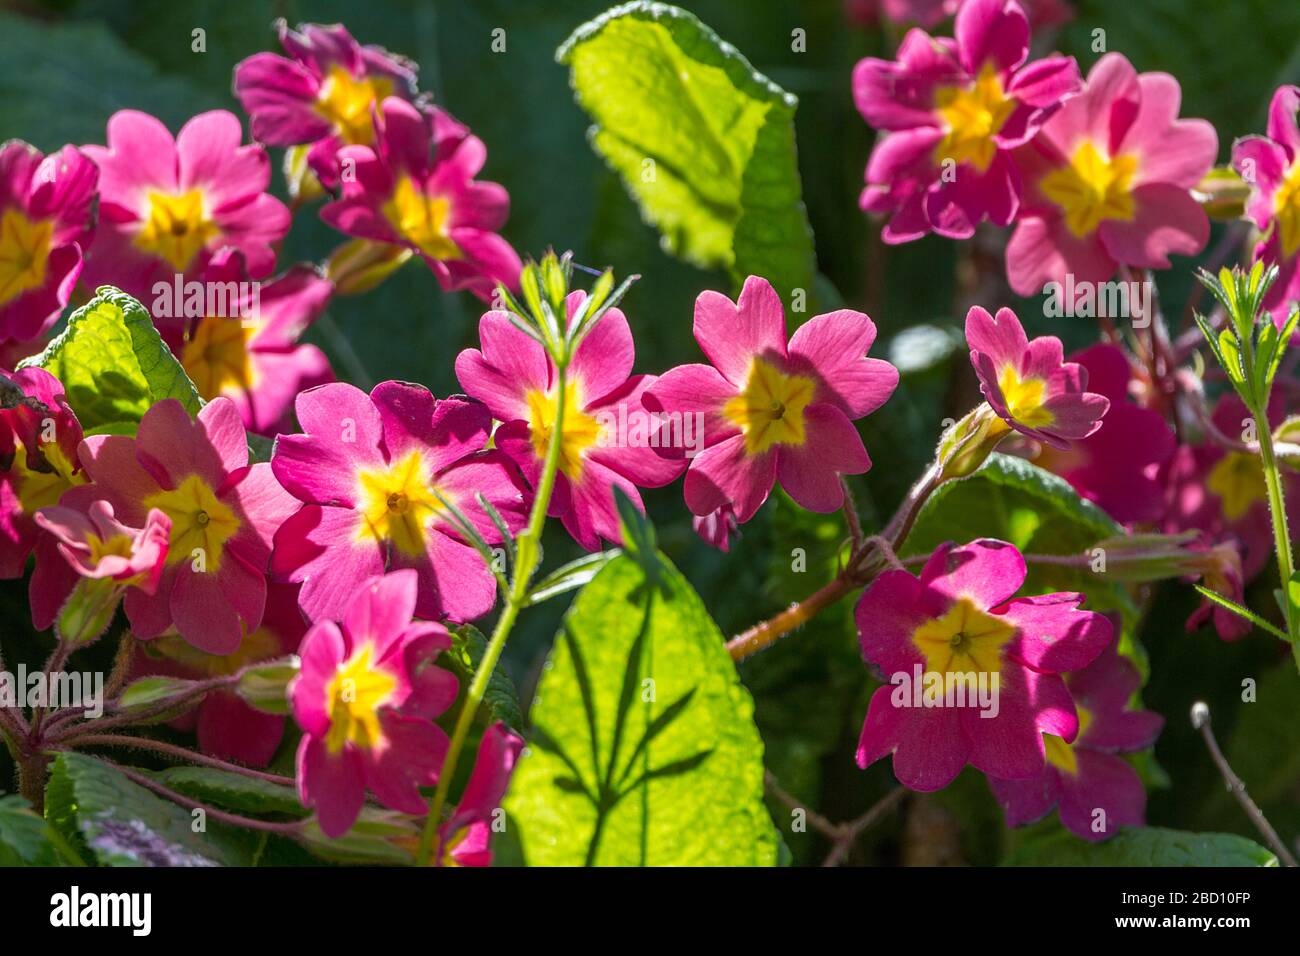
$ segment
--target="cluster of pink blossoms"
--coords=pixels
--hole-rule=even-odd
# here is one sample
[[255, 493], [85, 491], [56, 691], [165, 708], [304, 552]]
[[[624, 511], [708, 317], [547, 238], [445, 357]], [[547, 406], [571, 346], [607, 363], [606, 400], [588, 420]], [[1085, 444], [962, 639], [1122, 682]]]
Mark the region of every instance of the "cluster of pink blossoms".
[[[69, 146], [47, 157], [17, 141], [0, 146], [0, 370], [40, 350], [63, 311], [102, 282], [140, 299], [205, 403], [195, 419], [173, 398], [151, 406], [132, 434], [84, 434], [57, 378], [37, 366], [3, 374], [0, 414], [0, 576], [19, 577], [35, 553], [30, 589], [34, 625], [47, 630], [90, 587], [111, 610], [119, 600], [138, 647], [131, 673], [214, 679], [301, 650], [307, 665], [291, 696], [305, 735], [300, 756], [302, 796], [331, 837], [350, 828], [367, 788], [385, 805], [414, 814], [424, 809], [416, 787], [436, 780], [447, 741], [430, 721], [455, 699], [456, 679], [428, 664], [451, 645], [439, 620], [470, 621], [492, 610], [494, 576], [448, 519], [453, 508], [495, 544], [501, 537], [475, 496], [484, 495], [512, 534], [522, 528], [532, 494], [514, 460], [489, 446], [492, 418], [484, 405], [461, 397], [439, 401], [420, 387], [386, 381], [369, 395], [335, 383], [324, 353], [299, 338], [343, 289], [326, 268], [296, 263], [277, 273], [277, 249], [291, 226], [291, 209], [270, 194], [271, 163], [264, 146], [287, 146], [286, 169], [296, 206], [332, 191], [321, 217], [349, 237], [339, 261], [372, 265], [419, 255], [447, 290], [466, 289], [485, 299], [498, 283], [516, 288], [521, 261], [499, 233], [510, 207], [504, 188], [475, 179], [486, 158], [483, 142], [416, 92], [414, 66], [377, 48], [360, 46], [341, 26], [306, 25], [295, 31], [280, 23], [279, 36], [288, 57], [260, 53], [236, 67], [234, 91], [251, 116], [254, 144], [244, 144], [240, 119], [223, 109], [195, 116], [174, 136], [157, 118], [131, 109], [108, 121], [106, 145]], [[499, 725], [486, 734], [471, 787], [444, 828], [442, 861], [480, 866], [488, 860], [486, 824], [523, 741]], [[215, 756], [265, 766], [279, 747], [285, 723], [222, 689], [174, 722]], [[274, 436], [297, 423], [306, 434], [280, 436], [273, 462], [250, 462], [248, 433]], [[355, 679], [368, 691], [339, 709], [338, 682]]]
[[[505, 189], [479, 179], [485, 144], [418, 93], [414, 65], [355, 40], [341, 27], [278, 25], [285, 56], [262, 52], [237, 66], [234, 87], [258, 142], [244, 145], [240, 119], [223, 110], [195, 116], [175, 135], [149, 114], [123, 110], [109, 119], [106, 142], [42, 155], [20, 142], [0, 148], [0, 360], [33, 353], [83, 284], [113, 283], [150, 304], [158, 330], [206, 402], [194, 418], [173, 398], [153, 405], [132, 434], [85, 434], [57, 379], [38, 367], [5, 374], [0, 438], [0, 576], [21, 577], [32, 554], [32, 621], [48, 630], [88, 581], [120, 597], [131, 633], [143, 642], [132, 673], [209, 678], [297, 652], [302, 667], [287, 691], [298, 727], [297, 791], [328, 837], [345, 835], [373, 800], [411, 816], [428, 810], [420, 788], [438, 785], [450, 742], [437, 721], [455, 705], [460, 682], [437, 662], [453, 645], [452, 627], [492, 612], [498, 580], [477, 549], [524, 529], [553, 438], [560, 456], [549, 512], [588, 551], [622, 538], [615, 489], [643, 509], [639, 491], [683, 479], [683, 498], [705, 540], [725, 549], [736, 526], [752, 520], [778, 483], [800, 507], [825, 514], [845, 505], [845, 478], [873, 467], [856, 423], [889, 400], [900, 374], [870, 353], [877, 329], [867, 314], [846, 309], [812, 317], [790, 334], [781, 297], [765, 278], [749, 276], [736, 299], [707, 290], [695, 302], [694, 335], [708, 363], [637, 375], [631, 325], [619, 308], [603, 312], [562, 367], [503, 310], [482, 315], [478, 344], [455, 359], [463, 395], [438, 399], [421, 385], [386, 380], [367, 392], [334, 379], [323, 353], [298, 339], [341, 290], [324, 270], [303, 263], [275, 272], [292, 213], [269, 193], [269, 146], [284, 147], [295, 204], [330, 193], [320, 217], [350, 239], [345, 258], [382, 263], [419, 257], [444, 287], [489, 299], [495, 287], [517, 288], [521, 260], [499, 233], [510, 208]], [[862, 208], [887, 215], [885, 241], [971, 237], [982, 223], [1014, 228], [1007, 245], [1007, 281], [1021, 295], [1060, 281], [1104, 282], [1122, 269], [1155, 269], [1205, 246], [1209, 221], [1191, 192], [1212, 165], [1218, 139], [1205, 122], [1180, 119], [1178, 83], [1165, 74], [1140, 74], [1119, 54], [1104, 55], [1083, 78], [1069, 57], [1029, 60], [1030, 20], [1016, 0], [884, 4], [885, 13], [931, 25], [955, 13], [953, 40], [910, 31], [893, 61], [864, 59], [853, 75], [858, 109], [883, 135], [868, 164]], [[887, 680], [870, 701], [856, 757], [862, 767], [890, 755], [896, 777], [915, 791], [942, 789], [968, 764], [985, 773], [1012, 826], [1058, 811], [1065, 827], [1091, 841], [1144, 821], [1145, 792], [1133, 766], [1118, 756], [1151, 746], [1161, 718], [1129, 706], [1141, 682], [1110, 621], [1074, 591], [1022, 597], [1026, 558], [1004, 541], [941, 545], [919, 571], [884, 570], [860, 596], [856, 617], [864, 656]], [[1196, 531], [1197, 575], [1234, 599], [1268, 558], [1271, 528], [1258, 458], [1233, 437], [1250, 415], [1236, 397], [1222, 398], [1205, 424], [1221, 441], [1179, 446], [1139, 370], [1116, 345], [1099, 345], [1067, 358], [1057, 337], [1030, 338], [1012, 310], [971, 308], [964, 331], [992, 431], [1132, 530]], [[1255, 255], [1284, 269], [1268, 303], [1279, 320], [1300, 291], [1300, 88], [1276, 93], [1266, 136], [1238, 141], [1233, 160], [1252, 191], [1247, 213], [1262, 232]], [[489, 822], [524, 743], [498, 723], [485, 729], [465, 796], [438, 829], [438, 864], [488, 863]], [[222, 690], [176, 721], [209, 753], [259, 766], [273, 760], [286, 723]], [[225, 313], [185, 307], [189, 282], [237, 287]], [[270, 461], [250, 461], [249, 433], [276, 437]], [[1225, 639], [1243, 635], [1241, 620], [1216, 609], [1213, 622]], [[581, 321], [584, 293], [567, 299], [569, 325]], [[964, 702], [930, 701], [964, 686]]]
[[967, 0], [956, 12], [955, 39], [935, 38], [915, 28], [904, 40], [894, 61], [865, 58], [854, 72], [854, 95], [866, 122], [885, 132], [868, 163], [862, 208], [889, 215], [881, 236], [887, 243], [907, 242], [931, 232], [952, 238], [969, 238], [982, 220], [1015, 228], [1007, 247], [1007, 276], [1012, 289], [1023, 296], [1043, 292], [1047, 283], [1108, 281], [1121, 267], [1169, 268], [1169, 254], [1190, 255], [1202, 249], [1208, 237], [1208, 219], [1190, 192], [1211, 168], [1217, 149], [1217, 134], [1205, 121], [1179, 119], [1180, 90], [1174, 77], [1159, 73], [1138, 74], [1122, 54], [1103, 55], [1082, 81], [1072, 59], [1056, 56], [1029, 62], [1029, 22], [1016, 0]]

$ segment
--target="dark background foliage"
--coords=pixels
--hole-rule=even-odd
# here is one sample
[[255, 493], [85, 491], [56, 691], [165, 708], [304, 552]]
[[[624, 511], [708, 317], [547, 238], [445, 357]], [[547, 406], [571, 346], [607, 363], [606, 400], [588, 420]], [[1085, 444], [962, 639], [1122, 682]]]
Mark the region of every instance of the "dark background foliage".
[[[419, 62], [421, 87], [482, 137], [489, 151], [484, 176], [509, 188], [513, 209], [505, 234], [523, 254], [570, 249], [579, 263], [643, 276], [624, 303], [637, 339], [637, 371], [657, 372], [699, 356], [690, 332], [693, 299], [704, 288], [729, 289], [725, 275], [705, 273], [667, 257], [617, 180], [585, 142], [586, 120], [553, 53], [573, 28], [606, 8], [602, 0], [498, 0], [329, 2], [50, 0], [13, 4], [0, 17], [0, 137], [25, 139], [44, 149], [103, 140], [106, 120], [115, 109], [134, 107], [156, 114], [174, 130], [196, 111], [239, 107], [230, 92], [232, 66], [250, 53], [276, 48], [272, 20], [343, 22], [361, 42], [379, 44]], [[682, 3], [800, 101], [796, 120], [800, 166], [820, 270], [848, 305], [871, 313], [882, 333], [875, 349], [904, 369], [903, 385], [888, 406], [863, 425], [876, 469], [855, 483], [867, 529], [878, 528], [930, 455], [946, 416], [962, 413], [977, 397], [960, 342], [960, 320], [973, 300], [991, 308], [1015, 302], [1000, 281], [1000, 254], [933, 238], [901, 248], [883, 248], [856, 204], [873, 135], [853, 109], [849, 78], [857, 58], [889, 52], [899, 37], [849, 23], [838, 0], [705, 0]], [[1293, 714], [1300, 712], [1300, 681], [1267, 636], [1225, 646], [1209, 631], [1185, 635], [1182, 622], [1195, 604], [1187, 587], [1161, 587], [1141, 628], [1153, 673], [1144, 700], [1169, 721], [1155, 752], [1169, 785], [1151, 795], [1152, 824], [1250, 833], [1185, 720], [1191, 701], [1206, 697], [1237, 768], [1284, 835], [1300, 833], [1300, 753]], [[1233, 137], [1262, 128], [1267, 100], [1278, 83], [1300, 79], [1300, 5], [1248, 0], [1084, 0], [1056, 43], [1088, 69], [1100, 28], [1107, 48], [1125, 53], [1140, 70], [1168, 69], [1183, 83], [1185, 115], [1208, 117], [1219, 129], [1222, 159]], [[869, 688], [844, 606], [744, 667], [773, 769], [785, 787], [835, 819], [853, 817], [893, 782], [885, 765], [858, 772], [851, 759]], [[693, 581], [724, 631], [736, 630], [814, 590], [832, 567], [843, 532], [837, 518], [815, 518], [767, 506], [726, 557], [701, 545], [690, 532], [678, 485], [648, 496], [664, 547]], [[368, 295], [336, 301], [309, 337], [328, 351], [339, 376], [365, 386], [390, 377], [426, 383], [438, 396], [456, 391], [453, 356], [475, 342], [479, 302], [465, 295], [445, 295], [417, 262]], [[994, 862], [1004, 842], [1000, 818], [979, 775], [968, 772], [946, 791], [914, 807], [907, 825], [876, 828], [857, 852], [861, 860], [940, 859]], [[555, 602], [527, 616], [508, 649], [506, 665], [527, 695], [562, 608]], [[0, 631], [8, 661], [40, 662], [48, 639], [30, 634], [20, 582], [0, 583]], [[322, 258], [340, 240], [308, 210], [297, 216], [281, 262]], [[1079, 346], [1096, 338], [1088, 320], [1043, 320], [1038, 303], [1020, 303], [1030, 325]], [[1160, 280], [1167, 313], [1181, 314], [1188, 262]], [[796, 861], [817, 859], [819, 838], [786, 834]], [[567, 538], [551, 535], [548, 565], [577, 553]], [[1241, 680], [1259, 680], [1259, 703], [1241, 704]], [[807, 573], [790, 572], [790, 552], [801, 546], [809, 555]], [[491, 30], [506, 29], [507, 52], [490, 51]], [[206, 29], [207, 52], [191, 52], [191, 30]], [[807, 52], [792, 51], [793, 29], [806, 30]]]

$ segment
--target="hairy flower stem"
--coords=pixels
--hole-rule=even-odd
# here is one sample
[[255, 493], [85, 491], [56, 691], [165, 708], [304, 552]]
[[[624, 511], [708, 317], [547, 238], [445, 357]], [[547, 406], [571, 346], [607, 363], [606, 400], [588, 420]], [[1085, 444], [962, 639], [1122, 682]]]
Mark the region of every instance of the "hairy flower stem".
[[279, 822], [260, 820], [226, 812], [183, 795], [159, 783], [150, 777], [125, 766], [105, 761], [133, 782], [180, 806], [193, 810], [202, 810], [205, 815], [213, 819], [233, 826], [292, 837], [298, 835], [303, 829], [305, 821]]
[[1263, 411], [1254, 411], [1259, 442], [1260, 456], [1264, 474], [1279, 571], [1282, 600], [1282, 608], [1297, 667], [1300, 668], [1300, 637], [1290, 595], [1290, 585], [1294, 573], [1293, 558], [1280, 474], [1275, 455], [1269, 422]]
[[914, 486], [880, 536], [865, 538], [850, 556], [845, 566], [835, 578], [808, 597], [738, 635], [727, 643], [726, 647], [734, 662], [739, 662], [770, 646], [787, 634], [806, 623], [827, 607], [874, 580], [875, 576], [892, 564], [892, 552], [904, 542], [923, 504], [945, 479], [939, 463], [934, 462]]
[[557, 361], [555, 417], [547, 447], [547, 451], [526, 530], [516, 539], [516, 557], [510, 589], [483, 656], [474, 674], [453, 731], [422, 833], [417, 860], [418, 866], [427, 867], [452, 780], [467, 737], [507, 640], [520, 611], [527, 604], [530, 581], [540, 561], [540, 541], [560, 462], [566, 399], [566, 365]]
[[296, 787], [296, 781], [292, 778], [253, 769], [193, 751], [183, 747], [150, 738], [125, 735], [103, 734], [89, 734], [75, 738], [77, 747], [100, 746], [130, 748], [154, 752], [192, 763], [291, 788]]

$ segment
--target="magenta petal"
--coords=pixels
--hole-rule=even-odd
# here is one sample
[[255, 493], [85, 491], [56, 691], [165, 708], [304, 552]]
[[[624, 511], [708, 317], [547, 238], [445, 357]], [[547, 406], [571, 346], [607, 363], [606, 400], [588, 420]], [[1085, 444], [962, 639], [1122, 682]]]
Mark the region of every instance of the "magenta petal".
[[848, 310], [815, 316], [794, 332], [789, 343], [790, 367], [799, 371], [805, 364], [818, 377], [818, 390], [813, 401], [833, 403], [854, 420], [880, 408], [894, 391], [898, 382], [898, 371], [886, 361], [865, 357], [876, 337], [876, 326], [866, 314]]
[[979, 539], [961, 547], [942, 547], [935, 551], [922, 570], [920, 579], [927, 589], [952, 601], [966, 598], [980, 610], [996, 607], [1010, 598], [1024, 583], [1027, 568], [1024, 559], [1015, 546], [993, 539]]
[[354, 386], [344, 383], [332, 383], [302, 392], [295, 402], [296, 415], [304, 432], [337, 447], [340, 453], [351, 460], [368, 463], [382, 460], [383, 436], [383, 423], [378, 410], [367, 394]]
[[1030, 345], [1023, 327], [1014, 313], [1008, 308], [999, 309], [996, 318], [981, 307], [975, 306], [969, 310], [965, 325], [965, 336], [970, 349], [989, 357], [995, 368], [999, 369], [1009, 364], [1019, 369], [1021, 357]]
[[998, 712], [991, 718], [978, 708], [954, 709], [970, 743], [970, 764], [988, 775], [1006, 779], [1022, 779], [1036, 777], [1045, 768], [1045, 752], [1038, 718], [1040, 705], [1036, 692], [1046, 682], [1055, 681], [1067, 706], [1071, 701], [1061, 678], [1051, 675], [1039, 675], [1013, 662], [1004, 662], [999, 675]]
[[1018, 295], [1031, 296], [1043, 293], [1048, 282], [1063, 282], [1068, 273], [1074, 274], [1076, 284], [1087, 282], [1104, 282], [1114, 275], [1118, 264], [1110, 254], [1097, 233], [1082, 238], [1074, 237], [1061, 219], [1021, 218], [1007, 246], [1007, 274], [1009, 284]]
[[416, 614], [427, 619], [449, 619], [456, 622], [470, 622], [489, 612], [495, 603], [496, 591], [495, 579], [475, 548], [454, 539], [449, 535], [435, 530], [426, 533], [426, 554], [412, 557], [395, 550], [390, 561], [393, 567], [414, 567], [419, 573], [420, 583]]
[[695, 305], [694, 328], [695, 337], [710, 361], [727, 380], [738, 387], [743, 387], [747, 380], [752, 359], [756, 356], [766, 357], [769, 361], [786, 358], [786, 338], [783, 306], [779, 295], [767, 280], [756, 276], [746, 278], [739, 300], [735, 304], [722, 294], [707, 290], [698, 296]]
[[415, 608], [417, 593], [417, 574], [412, 570], [399, 570], [386, 575], [373, 578], [359, 585], [345, 612], [342, 623], [350, 642], [354, 647], [369, 642], [375, 646], [375, 658], [383, 658], [394, 641], [401, 638], [410, 621]]
[[483, 315], [479, 324], [479, 335], [482, 351], [470, 349], [460, 353], [456, 360], [456, 373], [461, 386], [468, 395], [483, 402], [498, 420], [507, 421], [528, 418], [528, 408], [525, 396], [530, 389], [545, 393], [550, 387], [551, 375], [550, 366], [542, 345], [514, 326], [504, 312], [488, 312]]
[[283, 736], [284, 718], [254, 710], [234, 693], [219, 692], [208, 695], [199, 708], [196, 732], [201, 751], [216, 757], [256, 767], [266, 766], [275, 755]]
[[304, 637], [299, 649], [300, 671], [288, 687], [294, 719], [308, 734], [323, 735], [328, 731], [331, 719], [330, 710], [331, 702], [327, 695], [326, 690], [338, 667], [350, 655], [350, 650], [337, 624], [331, 620], [320, 620], [313, 625]]
[[1271, 99], [1267, 124], [1267, 134], [1269, 138], [1283, 146], [1287, 150], [1289, 158], [1293, 161], [1300, 153], [1300, 130], [1297, 126], [1297, 109], [1300, 109], [1300, 87], [1292, 85], [1285, 85], [1278, 88]]
[[397, 461], [413, 451], [421, 451], [433, 442], [433, 417], [435, 401], [431, 392], [421, 384], [393, 381], [384, 381], [375, 386], [370, 393], [370, 398], [380, 415], [385, 448], [389, 461]]
[[299, 597], [300, 607], [310, 620], [341, 619], [358, 582], [384, 572], [384, 554], [372, 535], [360, 535], [362, 518], [350, 508], [325, 507], [307, 505], [283, 523], [275, 535], [271, 569], [278, 579], [303, 584]]
[[437, 470], [483, 450], [491, 434], [492, 418], [484, 404], [474, 400], [453, 396], [436, 402], [432, 413], [428, 444], [424, 450], [431, 468]]
[[705, 442], [716, 442], [737, 432], [739, 428], [722, 414], [722, 407], [738, 393], [738, 387], [727, 381], [718, 370], [709, 365], [689, 364], [673, 368], [661, 375], [646, 391], [645, 403], [648, 408], [657, 412], [704, 415]]
[[1134, 189], [1135, 214], [1132, 220], [1106, 220], [1097, 230], [1109, 254], [1120, 262], [1149, 269], [1170, 268], [1169, 254], [1193, 255], [1204, 247], [1209, 235], [1208, 218], [1198, 202], [1183, 188], [1163, 183], [1151, 183]]
[[1063, 673], [1081, 669], [1093, 660], [1111, 643], [1113, 636], [1111, 624], [1104, 615], [1077, 609], [1083, 599], [1083, 595], [1061, 593], [1014, 599], [995, 611], [1015, 624], [1018, 632], [1012, 642], [1003, 649], [1005, 653], [1040, 671]]
[[1062, 824], [1075, 835], [1088, 840], [1103, 840], [1117, 833], [1122, 826], [1142, 826], [1145, 822], [1146, 793], [1141, 780], [1134, 768], [1120, 758], [1081, 748], [1076, 751], [1078, 763], [1078, 775], [1061, 774], [1060, 816]]
[[237, 116], [225, 110], [214, 110], [194, 116], [182, 128], [176, 137], [176, 149], [179, 161], [178, 188], [183, 191], [201, 188], [210, 209], [217, 211], [246, 202], [253, 196], [265, 191], [270, 181], [270, 162], [264, 150], [257, 146], [241, 146], [242, 128]]
[[1066, 96], [1079, 90], [1082, 86], [1082, 80], [1077, 63], [1073, 57], [1050, 56], [1030, 62], [1016, 72], [1008, 86], [1007, 92], [1021, 102], [1036, 108], [1049, 107], [1059, 102]]
[[930, 792], [942, 789], [953, 781], [966, 763], [969, 755], [969, 744], [962, 730], [957, 710], [953, 708], [895, 707], [891, 700], [894, 687], [877, 688], [871, 699], [859, 742], [856, 758], [859, 766], [864, 768], [887, 754], [893, 753], [893, 772], [900, 783], [915, 791]]
[[[196, 474], [215, 490], [224, 480], [229, 470], [223, 463], [222, 456], [229, 448], [214, 448], [201, 427], [195, 425], [182, 404], [177, 399], [165, 399], [149, 409], [141, 420], [137, 432], [136, 445], [141, 457], [141, 464], [148, 468], [156, 464], [164, 470], [158, 477], [165, 480], [174, 488], [189, 474]], [[237, 431], [242, 443], [244, 432], [237, 411], [228, 400], [218, 399], [228, 414], [219, 406], [214, 413], [218, 434], [228, 440], [231, 427]], [[246, 465], [247, 448], [245, 444], [244, 451]]]
[[912, 633], [928, 619], [920, 604], [922, 586], [916, 577], [904, 570], [890, 570], [881, 574], [865, 590], [856, 607], [855, 614], [863, 656], [887, 678], [898, 673], [911, 675], [915, 665], [925, 665], [924, 657], [912, 641]]
[[706, 515], [729, 503], [733, 507], [739, 524], [748, 521], [767, 498], [776, 479], [777, 453], [773, 450], [751, 456], [746, 451], [744, 436], [738, 434], [706, 449], [692, 460], [685, 477], [684, 492], [686, 503], [694, 514]]
[[804, 409], [806, 440], [802, 446], [785, 445], [779, 447], [777, 476], [782, 486], [799, 505], [811, 511], [826, 513], [837, 510], [843, 505], [843, 491], [840, 476], [844, 474], [862, 474], [870, 469], [871, 461], [855, 427], [838, 407], [827, 404], [813, 404]]
[[[169, 601], [172, 617], [177, 629], [186, 642], [209, 654], [226, 655], [238, 649], [243, 637], [243, 629], [239, 615], [225, 594], [219, 574], [212, 571], [196, 572], [188, 562], [178, 566]], [[240, 586], [256, 587], [260, 583], [262, 601], [265, 596], [265, 578], [241, 574]], [[228, 553], [222, 557], [222, 573], [239, 563]]]
[[636, 508], [644, 514], [644, 507], [638, 490], [631, 481], [590, 458], [586, 463], [579, 481], [569, 481], [569, 506], [563, 516], [563, 523], [579, 544], [589, 551], [600, 550], [600, 538], [616, 543], [621, 542], [621, 522], [617, 511], [613, 489], [620, 487]]
[[323, 737], [306, 735], [300, 743], [297, 755], [297, 775], [300, 798], [305, 806], [315, 808], [321, 829], [329, 838], [342, 837], [351, 827], [360, 813], [365, 801], [365, 775], [360, 755], [353, 748], [345, 748], [336, 755], [329, 755]]
[[1009, 780], [992, 777], [987, 778], [994, 795], [1004, 812], [1007, 825], [1013, 827], [1022, 826], [1044, 818], [1059, 803], [1061, 786], [1057, 769], [1046, 765], [1041, 773], [1033, 777], [1016, 780]]
[[1028, 20], [1019, 4], [1006, 0], [966, 0], [959, 9], [955, 21], [954, 28], [963, 67], [970, 75], [977, 75], [986, 64], [991, 64], [1000, 72], [1009, 72], [1020, 66], [1028, 56], [1030, 31]]
[[393, 809], [412, 814], [427, 813], [428, 806], [418, 787], [436, 785], [449, 743], [446, 733], [437, 725], [425, 720], [409, 718], [388, 710], [380, 715], [385, 746], [370, 753], [365, 763], [367, 783], [381, 803]]
[[[633, 339], [627, 319], [620, 310], [610, 308], [584, 336], [575, 353], [569, 369], [572, 379], [579, 383], [585, 407], [599, 403], [607, 395], [624, 384], [632, 372], [634, 357]], [[569, 297], [575, 301], [572, 309], [576, 309], [578, 296]]]
[[[523, 531], [531, 505], [531, 492], [524, 483], [514, 464], [503, 451], [494, 450], [464, 457], [437, 474], [435, 481], [438, 491], [454, 503], [489, 544], [500, 542], [501, 533], [476, 498], [480, 493], [494, 507], [511, 532]], [[449, 522], [442, 525], [445, 530], [452, 530]]]

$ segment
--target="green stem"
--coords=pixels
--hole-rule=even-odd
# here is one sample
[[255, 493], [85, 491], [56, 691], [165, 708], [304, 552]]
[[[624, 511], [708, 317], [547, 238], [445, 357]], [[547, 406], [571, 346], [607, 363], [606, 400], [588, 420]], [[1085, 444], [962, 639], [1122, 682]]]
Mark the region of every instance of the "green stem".
[[417, 861], [420, 867], [428, 865], [450, 785], [462, 750], [497, 663], [520, 611], [527, 603], [529, 584], [540, 559], [540, 540], [556, 479], [561, 454], [566, 393], [566, 368], [557, 362], [556, 401], [555, 418], [547, 448], [547, 452], [527, 527], [516, 541], [516, 557], [511, 587], [484, 654], [474, 674], [453, 731], [422, 833]]
[[1270, 425], [1266, 415], [1256, 410], [1254, 414], [1274, 536], [1275, 548], [1279, 570], [1281, 591], [1283, 596], [1282, 607], [1297, 664], [1300, 668], [1300, 643], [1297, 639], [1297, 623], [1294, 619], [1290, 595], [1290, 584], [1294, 571], [1293, 558], [1280, 473], [1274, 451]]

